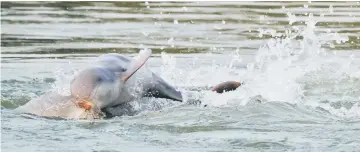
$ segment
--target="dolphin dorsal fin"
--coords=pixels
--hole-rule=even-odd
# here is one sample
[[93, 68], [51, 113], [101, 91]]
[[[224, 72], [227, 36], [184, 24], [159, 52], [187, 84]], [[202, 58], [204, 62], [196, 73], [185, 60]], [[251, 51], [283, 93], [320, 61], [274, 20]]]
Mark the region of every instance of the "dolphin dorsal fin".
[[137, 71], [144, 65], [150, 56], [151, 56], [152, 52], [150, 49], [144, 49], [139, 52], [138, 56], [137, 56], [132, 60], [124, 74], [122, 75], [120, 79], [124, 82], [125, 82]]

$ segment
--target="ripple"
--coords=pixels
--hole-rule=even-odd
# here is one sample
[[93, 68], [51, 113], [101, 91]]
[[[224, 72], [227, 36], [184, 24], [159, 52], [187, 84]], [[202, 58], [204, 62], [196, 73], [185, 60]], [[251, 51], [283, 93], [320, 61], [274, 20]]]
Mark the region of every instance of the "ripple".
[[[108, 53], [114, 50], [127, 50], [138, 49], [142, 45], [156, 49], [163, 48], [158, 51], [189, 53], [199, 53], [199, 47], [202, 52], [212, 52], [209, 48], [216, 47], [223, 48], [227, 51], [236, 48], [244, 49], [249, 48], [248, 40], [254, 44], [251, 48], [257, 49], [261, 44], [260, 40], [268, 39], [270, 37], [256, 37], [252, 34], [245, 33], [240, 31], [256, 31], [260, 28], [268, 28], [281, 30], [289, 23], [287, 12], [295, 13], [297, 22], [293, 23], [302, 26], [310, 13], [314, 14], [319, 30], [325, 30], [330, 29], [342, 31], [341, 33], [350, 36], [351, 41], [341, 45], [336, 43], [334, 50], [354, 50], [359, 49], [359, 31], [358, 26], [359, 6], [356, 2], [333, 3], [323, 2], [314, 2], [310, 3], [304, 2], [289, 3], [283, 2], [271, 2], [253, 3], [244, 2], [178, 3], [154, 2], [146, 4], [142, 2], [127, 3], [119, 2], [71, 2], [39, 3], [35, 2], [31, 3], [4, 2], [2, 6], [2, 53], [93, 53]], [[171, 44], [166, 41], [171, 38], [177, 39]], [[333, 12], [329, 11], [329, 5], [333, 5]], [[220, 30], [209, 27], [220, 26]], [[172, 24], [175, 19], [180, 24]], [[277, 31], [281, 34], [285, 31]], [[305, 3], [308, 7], [304, 9]]]

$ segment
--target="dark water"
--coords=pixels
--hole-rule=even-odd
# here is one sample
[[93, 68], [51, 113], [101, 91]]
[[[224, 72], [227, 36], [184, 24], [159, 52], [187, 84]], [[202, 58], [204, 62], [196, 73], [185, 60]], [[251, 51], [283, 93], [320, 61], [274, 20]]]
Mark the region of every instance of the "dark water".
[[[360, 39], [360, 2], [195, 2], [191, 3], [167, 2], [1, 2], [1, 86], [2, 126], [1, 145], [2, 151], [248, 151], [359, 151], [360, 117]], [[117, 117], [109, 120], [99, 120], [94, 123], [88, 121], [58, 120], [48, 119], [14, 113], [13, 109], [52, 89], [67, 89], [74, 70], [82, 69], [101, 53], [136, 53], [143, 48], [152, 48], [153, 56], [148, 62], [149, 68], [182, 91], [188, 100], [184, 104], [160, 99], [144, 99], [131, 104], [141, 112], [134, 116]], [[246, 81], [246, 85], [235, 91], [219, 95], [207, 90], [212, 86], [226, 80]], [[201, 101], [209, 106], [189, 104], [193, 101]]]

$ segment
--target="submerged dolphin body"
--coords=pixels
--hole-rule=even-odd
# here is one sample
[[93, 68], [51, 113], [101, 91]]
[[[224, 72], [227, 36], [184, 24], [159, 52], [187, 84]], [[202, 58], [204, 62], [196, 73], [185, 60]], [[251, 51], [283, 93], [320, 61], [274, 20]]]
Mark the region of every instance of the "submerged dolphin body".
[[146, 97], [164, 98], [182, 102], [182, 94], [160, 77], [156, 75], [146, 67], [143, 66], [151, 54], [151, 50], [142, 50], [137, 57], [132, 58], [119, 54], [114, 53], [102, 55], [93, 63], [87, 68], [79, 72], [71, 82], [70, 91], [71, 89], [71, 96], [65, 96], [55, 93], [49, 93], [31, 101], [15, 110], [24, 113], [28, 113], [42, 116], [59, 117], [74, 119], [95, 118], [100, 118], [100, 113], [108, 108], [109, 108], [130, 102], [137, 98]]

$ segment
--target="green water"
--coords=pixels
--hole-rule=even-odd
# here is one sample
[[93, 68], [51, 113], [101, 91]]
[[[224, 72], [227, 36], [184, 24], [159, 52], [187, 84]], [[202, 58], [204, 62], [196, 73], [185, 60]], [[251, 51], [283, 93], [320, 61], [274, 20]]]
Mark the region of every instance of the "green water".
[[[1, 126], [2, 130], [1, 141], [2, 151], [359, 151], [360, 120], [359, 106], [360, 92], [360, 63], [360, 2], [187, 2], [5, 2], [1, 1]], [[143, 48], [152, 48], [153, 56], [148, 62], [149, 68], [186, 94], [189, 102], [179, 103], [161, 99], [146, 99], [132, 103], [140, 112], [134, 116], [117, 117], [109, 120], [100, 120], [93, 123], [84, 121], [56, 120], [17, 114], [13, 109], [54, 88], [68, 88], [67, 83], [72, 75], [71, 71], [83, 68], [102, 53], [114, 53], [131, 54], [136, 53]], [[309, 59], [285, 68], [288, 62], [271, 61], [256, 57], [258, 51], [273, 38], [280, 38], [287, 42], [287, 37], [280, 34], [291, 33], [296, 34], [289, 43], [276, 42], [277, 45], [269, 46], [270, 50], [296, 50], [302, 48], [301, 43], [304, 37], [322, 42], [320, 46], [303, 42], [313, 52], [335, 51], [335, 57], [319, 57], [311, 54], [303, 58]], [[220, 95], [207, 91], [212, 86], [225, 80], [243, 80], [249, 83], [242, 89]], [[251, 71], [251, 62], [262, 61], [271, 68], [258, 73]], [[317, 35], [314, 39], [310, 33], [301, 34], [298, 29], [304, 29], [308, 20], [317, 24], [312, 30]], [[203, 101], [207, 106], [189, 104], [193, 101]], [[320, 66], [315, 72], [306, 70]]]

